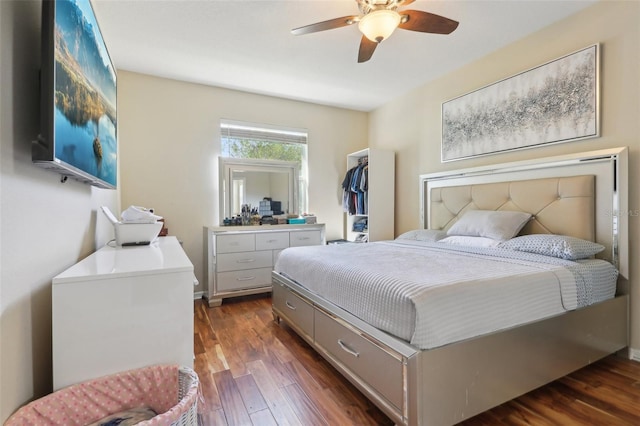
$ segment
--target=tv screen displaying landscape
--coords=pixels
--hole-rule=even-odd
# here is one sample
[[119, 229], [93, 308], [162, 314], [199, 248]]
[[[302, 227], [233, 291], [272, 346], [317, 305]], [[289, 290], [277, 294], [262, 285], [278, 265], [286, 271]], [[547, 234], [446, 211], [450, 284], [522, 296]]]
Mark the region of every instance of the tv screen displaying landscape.
[[55, 10], [55, 105], [53, 122], [56, 158], [105, 182], [107, 186], [116, 187], [117, 171], [117, 125], [116, 102], [116, 74], [89, 0], [57, 0]]

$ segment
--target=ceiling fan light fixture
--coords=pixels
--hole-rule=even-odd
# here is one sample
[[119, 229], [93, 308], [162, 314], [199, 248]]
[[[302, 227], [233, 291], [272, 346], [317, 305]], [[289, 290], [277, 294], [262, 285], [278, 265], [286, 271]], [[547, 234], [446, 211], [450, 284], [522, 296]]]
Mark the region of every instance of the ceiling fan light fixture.
[[362, 17], [358, 23], [358, 27], [365, 37], [372, 41], [379, 43], [390, 36], [400, 23], [401, 17], [399, 13], [394, 10], [385, 10], [376, 10], [369, 13]]

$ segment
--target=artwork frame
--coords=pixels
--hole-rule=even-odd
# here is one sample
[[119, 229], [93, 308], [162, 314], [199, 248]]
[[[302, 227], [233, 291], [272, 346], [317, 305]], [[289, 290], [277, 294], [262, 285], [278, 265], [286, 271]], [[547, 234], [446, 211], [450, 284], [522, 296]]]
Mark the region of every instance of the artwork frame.
[[594, 44], [447, 101], [443, 102], [441, 113], [442, 128], [441, 163], [545, 145], [576, 141], [600, 136], [600, 44]]

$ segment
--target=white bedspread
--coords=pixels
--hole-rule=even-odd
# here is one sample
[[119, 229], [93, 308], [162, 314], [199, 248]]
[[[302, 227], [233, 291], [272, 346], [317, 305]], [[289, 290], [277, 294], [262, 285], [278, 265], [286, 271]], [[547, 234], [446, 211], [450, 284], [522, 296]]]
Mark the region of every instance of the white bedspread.
[[281, 253], [274, 269], [278, 272], [372, 325], [409, 342], [418, 348], [427, 349], [551, 316], [615, 296], [617, 270], [606, 261], [590, 260], [575, 262], [539, 255], [494, 248], [471, 248], [419, 241], [397, 240], [362, 244], [347, 244], [288, 248]]

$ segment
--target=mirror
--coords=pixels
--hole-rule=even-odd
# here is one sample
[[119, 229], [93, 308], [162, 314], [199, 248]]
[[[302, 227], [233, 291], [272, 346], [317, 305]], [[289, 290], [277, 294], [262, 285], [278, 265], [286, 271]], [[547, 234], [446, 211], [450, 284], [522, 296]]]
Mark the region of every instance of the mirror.
[[264, 210], [260, 211], [260, 201], [270, 197], [272, 201], [271, 209], [280, 205], [280, 210], [271, 210], [275, 214], [298, 214], [297, 188], [299, 175], [297, 164], [293, 162], [268, 160], [242, 159], [220, 157], [220, 206], [221, 220], [241, 214], [242, 206], [247, 204], [256, 209], [263, 215], [269, 212]]

